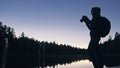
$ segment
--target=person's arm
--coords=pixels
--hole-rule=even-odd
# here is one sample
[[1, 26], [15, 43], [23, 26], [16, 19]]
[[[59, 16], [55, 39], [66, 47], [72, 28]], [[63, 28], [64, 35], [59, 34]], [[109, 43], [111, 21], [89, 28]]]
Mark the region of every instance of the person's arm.
[[89, 19], [85, 21], [85, 23], [89, 30], [91, 30], [91, 21]]
[[82, 23], [84, 21], [89, 30], [91, 30], [91, 22], [87, 16], [83, 16], [81, 20]]

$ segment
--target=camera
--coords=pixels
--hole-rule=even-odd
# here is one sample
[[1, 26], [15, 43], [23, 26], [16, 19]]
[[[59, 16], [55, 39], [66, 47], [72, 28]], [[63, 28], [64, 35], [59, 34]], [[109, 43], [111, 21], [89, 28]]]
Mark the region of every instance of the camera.
[[82, 16], [82, 18], [80, 20], [81, 23], [87, 20], [89, 18], [86, 16]]
[[81, 24], [84, 20], [82, 19], [80, 19]]

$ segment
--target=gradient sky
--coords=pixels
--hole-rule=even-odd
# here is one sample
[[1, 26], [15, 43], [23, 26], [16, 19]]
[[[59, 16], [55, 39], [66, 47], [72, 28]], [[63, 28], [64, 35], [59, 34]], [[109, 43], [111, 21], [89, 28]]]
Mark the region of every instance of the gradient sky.
[[[60, 44], [68, 44], [75, 47], [86, 48], [87, 48], [90, 39], [89, 36], [89, 31], [85, 25], [84, 23], [80, 23], [80, 21], [79, 21], [82, 16], [83, 15], [87, 15], [91, 20], [91, 16], [90, 11], [92, 7], [94, 7], [98, 6], [101, 8], [102, 12], [102, 16], [104, 16], [108, 18], [111, 22], [112, 27], [111, 31], [109, 35], [114, 36], [115, 32], [119, 32], [120, 26], [120, 4], [120, 0], [0, 0], [0, 21], [4, 22], [2, 23], [4, 24], [14, 28], [17, 36], [21, 36], [19, 35], [23, 32], [28, 36], [32, 38], [34, 38], [41, 41], [55, 41]], [[101, 42], [108, 39], [108, 36], [101, 40]]]

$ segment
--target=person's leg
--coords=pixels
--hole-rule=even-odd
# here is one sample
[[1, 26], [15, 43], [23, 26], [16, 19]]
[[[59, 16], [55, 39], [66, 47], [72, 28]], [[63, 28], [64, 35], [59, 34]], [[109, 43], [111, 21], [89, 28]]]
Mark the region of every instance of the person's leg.
[[95, 68], [104, 68], [102, 67], [101, 67], [97, 53], [98, 46], [99, 44], [100, 38], [98, 37], [93, 36], [93, 38], [92, 36], [88, 47], [88, 54], [91, 60], [92, 61]]
[[96, 53], [98, 60], [100, 64], [100, 66], [103, 66], [104, 64], [102, 60], [102, 53], [100, 52], [99, 45], [98, 45]]
[[90, 59], [92, 62], [94, 66], [94, 67], [98, 66], [99, 62], [95, 51], [96, 51], [96, 46], [92, 46], [95, 45], [93, 43], [95, 42], [91, 41], [90, 42], [88, 49], [88, 54], [90, 58]]

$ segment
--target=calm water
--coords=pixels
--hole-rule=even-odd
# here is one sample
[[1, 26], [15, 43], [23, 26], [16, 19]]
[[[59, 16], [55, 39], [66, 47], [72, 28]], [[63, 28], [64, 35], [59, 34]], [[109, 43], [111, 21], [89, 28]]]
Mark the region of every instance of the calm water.
[[61, 65], [60, 64], [53, 66], [49, 67], [48, 65], [46, 68], [93, 68], [93, 66], [91, 62], [88, 61], [90, 60], [83, 60], [79, 61], [73, 62], [69, 64], [65, 64]]
[[[7, 59], [6, 68], [94, 68], [92, 62], [90, 61], [89, 60], [86, 56], [82, 55], [80, 56], [58, 56], [52, 57], [54, 56], [50, 57], [51, 56], [47, 57], [42, 57], [38, 59], [31, 57], [33, 58], [29, 57], [16, 57], [14, 56], [10, 57]], [[118, 59], [117, 59], [113, 61], [113, 57], [112, 59], [103, 59], [106, 60], [105, 63], [105, 65], [109, 66], [113, 66], [118, 65], [115, 67], [108, 67], [104, 66], [104, 68], [120, 68], [120, 60]]]
[[[94, 68], [92, 64], [93, 63], [88, 60], [79, 60], [81, 61], [77, 61], [67, 64], [60, 64], [52, 66], [42, 67], [35, 67], [38, 68]], [[104, 66], [104, 68], [120, 68], [120, 66], [108, 67]]]

